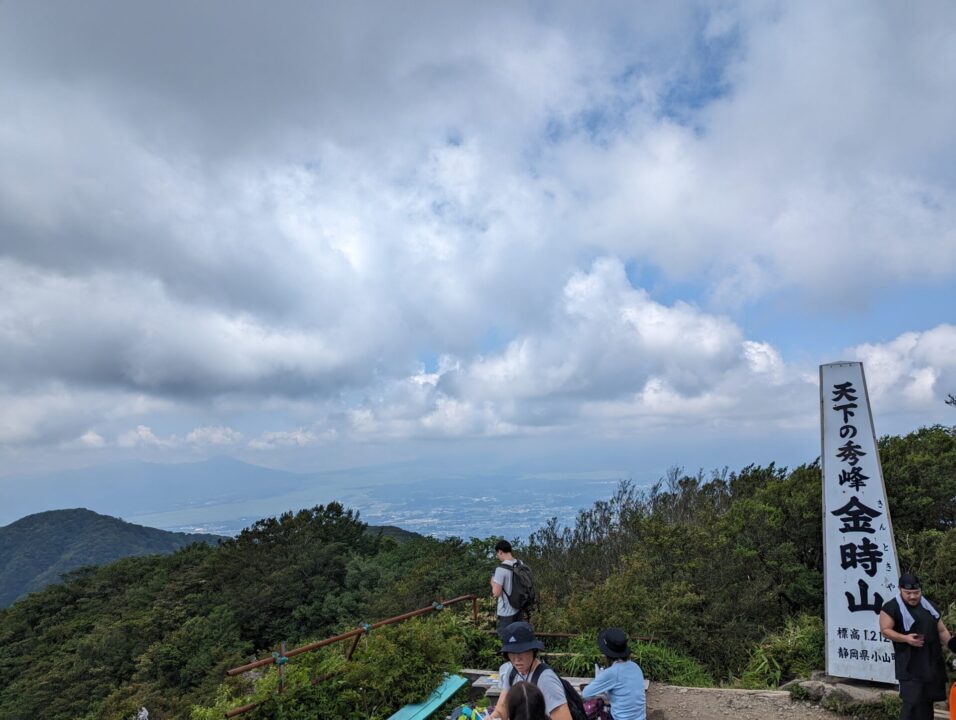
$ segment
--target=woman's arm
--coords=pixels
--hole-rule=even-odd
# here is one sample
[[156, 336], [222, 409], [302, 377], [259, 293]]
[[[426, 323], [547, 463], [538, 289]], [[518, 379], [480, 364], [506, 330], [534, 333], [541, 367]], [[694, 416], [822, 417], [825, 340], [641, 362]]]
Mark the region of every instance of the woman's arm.
[[582, 697], [586, 699], [595, 697], [603, 693], [607, 693], [613, 686], [615, 681], [615, 674], [611, 672], [611, 668], [609, 668], [598, 674], [581, 692]]

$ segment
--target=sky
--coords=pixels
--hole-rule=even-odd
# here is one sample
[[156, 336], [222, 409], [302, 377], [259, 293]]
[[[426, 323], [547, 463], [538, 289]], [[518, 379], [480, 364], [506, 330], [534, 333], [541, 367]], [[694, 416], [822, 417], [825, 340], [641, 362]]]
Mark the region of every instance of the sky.
[[135, 460], [176, 463], [223, 457], [299, 473], [389, 466], [403, 479], [437, 475], [533, 477], [596, 473], [652, 482], [672, 466], [712, 468], [771, 462], [794, 466], [820, 454], [818, 365], [839, 360], [863, 361], [878, 434], [899, 434], [933, 423], [956, 424], [956, 410], [943, 402], [956, 388], [956, 10], [952, 3], [801, 2], [405, 3], [103, 2], [0, 3], [0, 489], [36, 473]]

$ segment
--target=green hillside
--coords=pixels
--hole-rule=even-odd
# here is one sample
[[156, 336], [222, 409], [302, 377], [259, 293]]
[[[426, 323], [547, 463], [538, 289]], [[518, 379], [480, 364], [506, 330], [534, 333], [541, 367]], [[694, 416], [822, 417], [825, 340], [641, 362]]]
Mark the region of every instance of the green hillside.
[[[258, 720], [334, 717], [349, 720], [386, 718], [402, 703], [421, 696], [444, 671], [467, 665], [489, 667], [497, 662], [491, 601], [483, 600], [481, 623], [473, 625], [466, 612], [452, 611], [368, 634], [346, 661], [342, 644], [294, 658], [285, 666], [286, 690], [278, 695], [274, 667], [255, 677], [226, 679], [226, 670], [272, 652], [280, 640], [291, 647], [468, 592], [487, 598], [494, 540], [412, 537], [400, 543], [369, 530], [352, 511], [333, 503], [261, 521], [217, 547], [192, 545], [167, 556], [135, 557], [77, 573], [0, 611], [0, 717], [126, 720], [146, 706], [151, 720], [222, 718], [224, 711], [254, 701], [264, 702], [243, 718]], [[635, 656], [651, 679], [685, 685], [726, 683], [770, 687], [823, 663], [821, 476], [815, 462], [791, 470], [770, 465], [692, 474], [676, 469], [651, 488], [640, 490], [625, 482], [614, 497], [584, 510], [566, 524], [551, 521], [515, 551], [534, 568], [540, 603], [533, 622], [542, 631], [579, 633], [550, 660], [568, 674], [582, 674], [598, 660], [594, 638], [598, 627], [620, 626], [636, 639]], [[919, 573], [928, 596], [946, 609], [956, 597], [956, 437], [948, 428], [934, 427], [879, 441], [901, 566]]]
[[84, 509], [63, 509], [30, 515], [0, 529], [0, 607], [5, 607], [20, 597], [59, 581], [64, 574], [86, 565], [103, 565], [124, 557], [170, 553], [195, 542], [214, 544], [223, 538], [211, 535], [176, 533], [136, 525]]

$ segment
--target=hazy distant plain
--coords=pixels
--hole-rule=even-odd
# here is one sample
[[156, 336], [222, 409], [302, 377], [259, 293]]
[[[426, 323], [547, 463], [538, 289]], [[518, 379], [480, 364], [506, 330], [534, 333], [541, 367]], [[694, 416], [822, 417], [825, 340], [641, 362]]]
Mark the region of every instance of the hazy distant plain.
[[53, 509], [83, 507], [142, 525], [176, 531], [234, 535], [258, 519], [337, 500], [358, 511], [366, 522], [375, 525], [391, 525], [437, 537], [526, 537], [552, 517], [571, 525], [578, 511], [612, 495], [623, 476], [615, 471], [540, 475], [469, 475], [438, 470], [409, 480], [407, 469], [400, 466], [377, 466], [338, 472], [292, 473], [220, 458], [203, 462], [174, 464], [124, 463], [32, 477], [6, 486], [4, 507], [0, 508], [0, 523], [5, 525], [28, 514]]

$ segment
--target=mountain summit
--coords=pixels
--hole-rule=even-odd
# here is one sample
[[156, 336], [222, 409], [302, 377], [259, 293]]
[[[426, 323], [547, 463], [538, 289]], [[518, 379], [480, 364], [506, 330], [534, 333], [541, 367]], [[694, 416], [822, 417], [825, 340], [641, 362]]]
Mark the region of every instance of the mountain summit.
[[105, 564], [124, 557], [168, 553], [195, 542], [214, 544], [223, 538], [213, 535], [177, 533], [131, 524], [120, 519], [80, 508], [47, 511], [27, 516], [0, 529], [0, 607], [5, 607], [21, 597], [58, 581], [63, 574], [83, 566]]

